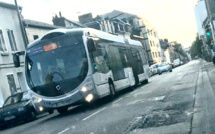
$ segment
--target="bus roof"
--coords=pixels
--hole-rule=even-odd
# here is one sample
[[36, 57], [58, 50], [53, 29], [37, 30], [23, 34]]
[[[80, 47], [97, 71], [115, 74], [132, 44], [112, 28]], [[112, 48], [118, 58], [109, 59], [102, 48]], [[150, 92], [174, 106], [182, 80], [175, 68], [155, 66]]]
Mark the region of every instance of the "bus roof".
[[[72, 33], [83, 33], [81, 34], [91, 36], [93, 37], [97, 37], [103, 39], [109, 40], [117, 42], [125, 43], [124, 38], [114, 35], [101, 31], [95, 29], [89, 28], [83, 28], [67, 29], [63, 29], [62, 28], [58, 29], [52, 30], [47, 33], [42, 37], [29, 44], [28, 47], [29, 48], [33, 46], [40, 41], [46, 36], [52, 33], [65, 33], [63, 34]], [[142, 46], [142, 44], [138, 41], [133, 40], [129, 39], [128, 40], [129, 44], [132, 45], [138, 46]]]

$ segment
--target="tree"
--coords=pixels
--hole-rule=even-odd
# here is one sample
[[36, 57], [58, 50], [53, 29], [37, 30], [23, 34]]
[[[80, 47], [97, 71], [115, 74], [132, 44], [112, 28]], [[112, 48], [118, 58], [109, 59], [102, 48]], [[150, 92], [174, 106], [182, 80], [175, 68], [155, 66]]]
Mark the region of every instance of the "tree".
[[203, 44], [202, 40], [199, 39], [198, 35], [198, 33], [194, 42], [193, 42], [190, 50], [191, 54], [191, 57], [194, 58], [196, 57], [194, 56], [198, 56], [201, 57], [202, 55], [201, 46], [202, 48]]
[[180, 54], [185, 57], [187, 56], [183, 49], [182, 50], [182, 46], [179, 42], [178, 44], [175, 40], [173, 47], [174, 47], [174, 51], [179, 53]]

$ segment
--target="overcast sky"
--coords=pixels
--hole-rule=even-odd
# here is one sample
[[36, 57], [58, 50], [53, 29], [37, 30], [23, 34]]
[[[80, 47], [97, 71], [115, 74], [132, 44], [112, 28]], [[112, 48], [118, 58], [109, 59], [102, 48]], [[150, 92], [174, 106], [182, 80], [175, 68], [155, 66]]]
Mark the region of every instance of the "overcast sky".
[[[130, 13], [135, 14], [150, 21], [156, 28], [158, 32], [160, 38], [167, 38], [171, 41], [176, 41], [180, 43], [185, 47], [190, 46], [194, 40], [196, 36], [197, 30], [197, 25], [196, 25], [194, 9], [197, 2], [197, 0], [17, 0], [18, 4], [23, 7], [22, 13], [25, 19], [30, 19], [44, 22], [52, 24], [52, 16], [61, 11], [63, 16], [69, 19], [74, 20], [78, 20], [78, 15], [91, 12], [94, 16], [115, 10], [124, 11]], [[14, 3], [14, 0], [0, 0], [1, 1], [9, 3]]]

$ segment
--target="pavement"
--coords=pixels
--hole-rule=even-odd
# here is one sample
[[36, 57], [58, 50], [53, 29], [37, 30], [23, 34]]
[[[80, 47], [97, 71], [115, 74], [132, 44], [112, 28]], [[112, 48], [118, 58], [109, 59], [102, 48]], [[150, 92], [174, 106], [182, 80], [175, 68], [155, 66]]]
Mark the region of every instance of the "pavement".
[[45, 115], [32, 122], [18, 124], [0, 132], [2, 134], [29, 134], [33, 133], [40, 134], [99, 134], [103, 133], [114, 134], [134, 134], [138, 133], [151, 134], [188, 134], [209, 133], [213, 134], [215, 127], [215, 104], [214, 106], [215, 98], [214, 92], [215, 90], [215, 66], [211, 63], [200, 60], [195, 60], [174, 69], [172, 73], [168, 72], [161, 75], [156, 75], [150, 78], [148, 84], [141, 85], [132, 91], [128, 89], [124, 90], [118, 94], [114, 101], [111, 102], [107, 99], [102, 99], [95, 102], [90, 105], [85, 105], [72, 107], [67, 114], [63, 115], [58, 114], [56, 111], [51, 115]]

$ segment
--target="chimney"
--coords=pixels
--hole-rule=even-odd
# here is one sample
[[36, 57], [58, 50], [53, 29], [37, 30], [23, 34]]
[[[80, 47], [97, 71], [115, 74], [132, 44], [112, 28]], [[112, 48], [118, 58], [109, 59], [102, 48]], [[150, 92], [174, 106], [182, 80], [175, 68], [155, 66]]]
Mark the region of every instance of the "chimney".
[[83, 15], [78, 16], [79, 20], [79, 22], [83, 24], [88, 23], [93, 21], [92, 13], [88, 13]]
[[62, 17], [61, 10], [59, 13], [59, 17]]

